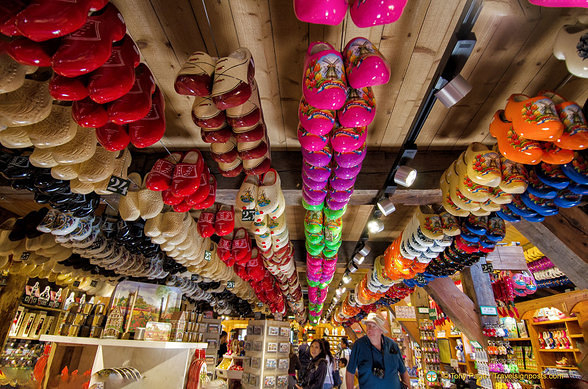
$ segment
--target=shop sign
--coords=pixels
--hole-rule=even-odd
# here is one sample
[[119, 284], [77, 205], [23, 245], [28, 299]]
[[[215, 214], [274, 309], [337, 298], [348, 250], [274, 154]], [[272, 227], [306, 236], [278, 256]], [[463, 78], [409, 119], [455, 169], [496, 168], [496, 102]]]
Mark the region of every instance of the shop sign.
[[437, 332], [437, 336], [438, 338], [442, 338], [446, 337], [446, 333], [443, 329], [443, 331], [439, 331]]
[[435, 321], [433, 320], [437, 320], [437, 311], [433, 308], [429, 308], [429, 319]]
[[251, 209], [253, 210], [242, 210], [242, 221], [245, 222], [251, 222], [255, 220], [255, 209]]
[[482, 349], [483, 348], [480, 344], [479, 342], [475, 341], [470, 341], [471, 346], [478, 349]]
[[401, 319], [409, 319], [416, 320], [416, 314], [415, 307], [411, 306], [396, 306], [394, 307], [395, 311], [396, 319], [400, 320]]
[[429, 313], [429, 308], [427, 307], [418, 307], [418, 313], [420, 314], [424, 314], [428, 315]]
[[107, 188], [107, 190], [113, 192], [126, 196], [128, 190], [130, 185], [130, 180], [121, 178], [116, 176], [111, 176]]
[[485, 273], [493, 273], [494, 270], [493, 267], [492, 263], [481, 264], [482, 271]]
[[481, 315], [496, 316], [497, 316], [497, 308], [494, 306], [480, 306], [480, 311]]

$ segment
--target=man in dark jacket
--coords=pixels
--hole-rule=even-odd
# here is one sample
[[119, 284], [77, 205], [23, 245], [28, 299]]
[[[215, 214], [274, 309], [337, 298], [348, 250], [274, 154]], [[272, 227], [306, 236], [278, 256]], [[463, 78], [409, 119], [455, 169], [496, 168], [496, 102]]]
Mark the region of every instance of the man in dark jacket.
[[302, 380], [306, 374], [307, 368], [312, 358], [311, 357], [308, 343], [307, 342], [307, 336], [303, 334], [303, 342], [300, 344], [298, 352], [298, 358], [300, 362], [301, 367], [298, 375], [299, 380]]

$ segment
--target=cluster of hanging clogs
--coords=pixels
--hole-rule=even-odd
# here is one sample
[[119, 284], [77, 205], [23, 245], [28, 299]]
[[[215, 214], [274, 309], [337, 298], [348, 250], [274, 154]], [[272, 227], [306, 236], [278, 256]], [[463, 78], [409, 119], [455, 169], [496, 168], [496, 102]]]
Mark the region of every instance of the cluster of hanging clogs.
[[527, 191], [520, 195], [513, 195], [513, 201], [500, 209], [497, 214], [508, 222], [516, 222], [522, 219], [533, 222], [543, 221], [545, 217], [557, 214], [560, 208], [569, 208], [579, 205], [582, 201], [582, 196], [588, 193], [588, 165], [585, 151], [574, 152], [574, 157], [572, 161], [563, 165], [553, 165], [543, 162], [538, 165], [529, 168]]
[[399, 19], [408, 0], [354, 0], [350, 1], [346, 0], [294, 0], [294, 10], [298, 19], [304, 22], [316, 24], [337, 25], [341, 23], [345, 17], [348, 9], [352, 20], [357, 27], [364, 28], [379, 25], [383, 25], [392, 23]]
[[568, 100], [555, 92], [547, 91], [540, 91], [536, 97], [531, 97], [521, 94], [513, 94], [509, 99], [504, 111], [500, 110], [496, 112], [490, 125], [490, 133], [498, 140], [498, 149], [505, 157], [514, 162], [531, 165], [535, 165], [541, 162], [558, 165], [571, 162], [574, 156], [574, 150], [581, 150], [588, 147], [588, 126], [581, 107], [577, 103]]
[[[366, 300], [364, 295], [358, 298], [358, 288], [356, 285], [355, 293], [348, 293], [342, 300], [342, 304], [336, 308], [331, 319], [331, 324], [338, 326], [347, 326], [359, 321], [365, 316], [365, 312], [372, 312], [376, 310], [381, 302], [385, 300], [387, 306], [395, 303], [405, 298], [413, 292], [414, 288], [408, 287], [403, 283], [395, 283], [389, 287], [385, 293], [377, 295], [381, 297], [377, 300], [372, 297]], [[367, 286], [368, 281], [365, 282]], [[365, 278], [369, 276], [367, 274]], [[370, 304], [365, 304], [367, 302]]]
[[56, 100], [73, 101], [71, 115], [79, 126], [96, 128], [98, 141], [109, 151], [123, 150], [131, 141], [136, 148], [148, 147], [161, 139], [165, 131], [164, 98], [148, 68], [140, 62], [139, 52], [133, 40], [127, 35], [124, 20], [117, 8], [106, 0], [76, 0], [60, 7], [51, 1], [38, 1], [27, 5], [23, 3], [5, 9], [0, 32], [14, 38], [5, 44], [5, 51], [17, 62], [27, 65], [52, 67], [54, 74], [49, 83], [49, 91]]
[[249, 175], [259, 175], [267, 172], [270, 167], [270, 146], [264, 122], [258, 87], [255, 81], [255, 71], [253, 57], [247, 48], [239, 48], [227, 57], [215, 58], [203, 52], [196, 52], [191, 55], [182, 67], [175, 80], [175, 89], [178, 94], [196, 96], [192, 108], [192, 118], [195, 124], [200, 127], [203, 141], [211, 145], [212, 157], [217, 162], [222, 175], [226, 177], [235, 177], [243, 171]]
[[[46, 83], [23, 79], [23, 85], [18, 89], [0, 95], [0, 118], [7, 127], [0, 131], [0, 143], [7, 148], [18, 149], [33, 147], [33, 152], [28, 157], [30, 164], [35, 167], [51, 169], [51, 174], [55, 179], [71, 181], [70, 185], [73, 193], [88, 194], [94, 191], [103, 194], [112, 193], [106, 189], [113, 174], [126, 179], [126, 171], [132, 159], [128, 150], [112, 152], [96, 144], [96, 133], [93, 129], [80, 127], [72, 120], [70, 108], [52, 104], [52, 98], [49, 96]], [[7, 76], [7, 74], [0, 74], [0, 78]]]
[[217, 184], [214, 175], [210, 171], [199, 150], [194, 149], [183, 153], [175, 152], [157, 160], [145, 178], [144, 186], [148, 189], [155, 192], [161, 192], [161, 197], [164, 204], [171, 205], [176, 212], [187, 212], [192, 209], [200, 210], [212, 207], [215, 201]]
[[307, 252], [306, 260], [307, 268], [307, 280], [309, 287], [308, 291], [309, 301], [309, 319], [311, 323], [316, 322], [321, 316], [323, 312], [323, 305], [328, 293], [328, 287], [332, 280], [336, 269], [337, 259], [337, 255], [331, 258], [319, 255], [318, 256], [314, 256]]
[[440, 184], [443, 196], [442, 205], [450, 214], [460, 217], [467, 217], [470, 213], [477, 216], [486, 216], [501, 209], [501, 205], [508, 204], [513, 201], [513, 195], [524, 193], [527, 187], [527, 171], [523, 165], [504, 158], [497, 152], [478, 142], [470, 145], [467, 150], [460, 155], [443, 174], [440, 180]]
[[[236, 211], [239, 222], [255, 237], [256, 245], [265, 267], [274, 278], [278, 287], [287, 298], [288, 305], [299, 321], [304, 314], [304, 307], [301, 288], [295, 266], [293, 254], [293, 247], [290, 241], [285, 212], [285, 199], [281, 187], [281, 178], [275, 169], [270, 169], [259, 177], [251, 175], [247, 176], [241, 186], [236, 199]], [[253, 220], [243, 220], [243, 215], [249, 213]]]

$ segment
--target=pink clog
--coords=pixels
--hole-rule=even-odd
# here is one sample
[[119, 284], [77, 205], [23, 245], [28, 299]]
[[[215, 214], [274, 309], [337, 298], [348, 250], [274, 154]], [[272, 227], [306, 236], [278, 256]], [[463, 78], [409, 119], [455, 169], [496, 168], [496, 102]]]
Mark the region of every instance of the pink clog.
[[361, 170], [361, 161], [360, 163], [349, 168], [338, 166], [333, 169], [333, 172], [335, 176], [341, 179], [347, 179], [347, 180], [356, 178]]
[[319, 109], [338, 110], [344, 105], [346, 98], [346, 77], [343, 65], [343, 59], [341, 55], [333, 46], [328, 43], [322, 42], [312, 42], [308, 49], [305, 62], [305, 69], [303, 79], [303, 93], [304, 97], [309, 104]]
[[320, 201], [320, 202], [324, 201], [325, 198], [327, 194], [327, 190], [325, 189], [313, 189], [305, 185], [303, 185], [303, 193], [304, 193], [311, 199], [315, 201]]
[[355, 166], [360, 165], [363, 161], [366, 155], [366, 146], [364, 145], [356, 150], [348, 152], [334, 152], [334, 159], [338, 166], [346, 168], [351, 168]]
[[327, 193], [327, 201], [331, 200], [332, 201], [340, 203], [345, 203], [349, 201], [353, 193], [353, 189], [351, 186], [351, 188], [344, 190], [335, 190], [334, 188], [330, 188]]
[[586, 9], [587, 5], [585, 0], [529, 0], [530, 3], [538, 6], [549, 7], [582, 7]]
[[310, 151], [317, 151], [323, 149], [327, 145], [328, 139], [324, 136], [316, 135], [309, 132], [299, 124], [297, 133], [299, 141], [303, 149]]
[[337, 112], [338, 120], [343, 127], [361, 127], [368, 126], [374, 119], [376, 111], [375, 101], [375, 97], [371, 88], [369, 87], [360, 89], [348, 88], [348, 93], [346, 102], [342, 109]]
[[365, 28], [377, 25], [383, 25], [392, 23], [399, 19], [408, 0], [354, 0], [350, 6], [350, 11], [351, 17], [355, 25], [361, 28]]
[[341, 210], [345, 208], [345, 207], [348, 203], [348, 201], [338, 202], [331, 198], [327, 198], [326, 203], [326, 205], [329, 209], [334, 210]]
[[294, 0], [294, 10], [297, 18], [302, 21], [308, 23], [318, 24], [337, 25], [341, 23], [345, 17], [348, 6], [346, 0]]
[[359, 127], [351, 128], [343, 127], [339, 127], [334, 130], [333, 135], [331, 139], [331, 144], [335, 152], [347, 152], [354, 151], [360, 148], [365, 144], [367, 135], [367, 127]]
[[303, 149], [301, 149], [303, 160], [312, 166], [321, 167], [327, 166], [331, 162], [333, 155], [331, 148], [328, 144], [322, 149], [317, 151], [310, 151]]
[[302, 191], [303, 199], [307, 204], [308, 204], [312, 206], [318, 206], [322, 204], [324, 200], [325, 199], [323, 199], [319, 201], [315, 200], [307, 195], [307, 194], [304, 190]]
[[331, 174], [331, 170], [329, 166], [321, 167], [316, 167], [309, 164], [305, 162], [302, 169], [304, 174], [305, 174], [311, 179], [315, 181], [327, 181]]
[[343, 52], [346, 74], [348, 78], [349, 85], [354, 88], [358, 89], [371, 86], [386, 84], [389, 80], [390, 76], [390, 67], [382, 55], [378, 50], [367, 38], [357, 37], [348, 42]]
[[301, 126], [303, 127], [313, 134], [324, 136], [330, 132], [334, 126], [335, 122], [335, 112], [331, 110], [324, 110], [313, 107], [302, 97], [299, 106], [298, 115]]

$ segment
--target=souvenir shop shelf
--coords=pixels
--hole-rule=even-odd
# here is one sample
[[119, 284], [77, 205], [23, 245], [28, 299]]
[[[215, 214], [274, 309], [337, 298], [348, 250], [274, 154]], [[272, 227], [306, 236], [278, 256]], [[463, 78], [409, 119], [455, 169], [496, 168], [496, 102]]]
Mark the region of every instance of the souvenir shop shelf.
[[[185, 387], [187, 372], [196, 349], [203, 349], [207, 348], [207, 343], [194, 343], [132, 340], [106, 339], [71, 337], [45, 335], [41, 337], [41, 341], [51, 342], [53, 346], [49, 357], [46, 379], [57, 376], [67, 362], [69, 371], [76, 369], [81, 373], [89, 370], [92, 374], [104, 368], [121, 367], [126, 363], [135, 368], [144, 376], [143, 380], [129, 384], [125, 388], [163, 387], [178, 388]], [[94, 377], [90, 381], [91, 386], [94, 382]]]

